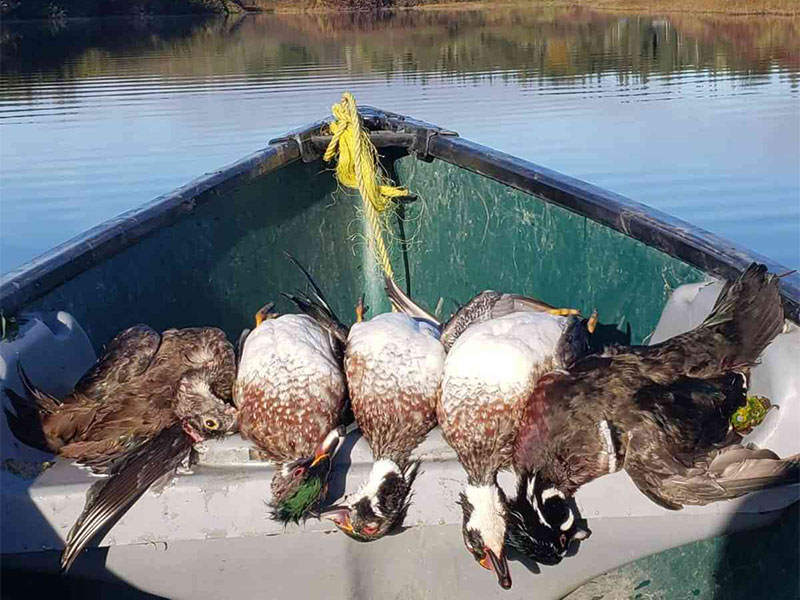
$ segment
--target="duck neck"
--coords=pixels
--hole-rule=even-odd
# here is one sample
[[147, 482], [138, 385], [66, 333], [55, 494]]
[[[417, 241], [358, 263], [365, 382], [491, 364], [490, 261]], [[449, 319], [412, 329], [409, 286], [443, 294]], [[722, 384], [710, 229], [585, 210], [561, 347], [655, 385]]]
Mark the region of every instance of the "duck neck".
[[503, 547], [505, 536], [507, 511], [502, 493], [496, 483], [477, 485], [469, 484], [465, 491], [466, 498], [473, 509], [466, 525], [468, 529], [474, 529], [480, 531], [487, 546], [499, 555]]

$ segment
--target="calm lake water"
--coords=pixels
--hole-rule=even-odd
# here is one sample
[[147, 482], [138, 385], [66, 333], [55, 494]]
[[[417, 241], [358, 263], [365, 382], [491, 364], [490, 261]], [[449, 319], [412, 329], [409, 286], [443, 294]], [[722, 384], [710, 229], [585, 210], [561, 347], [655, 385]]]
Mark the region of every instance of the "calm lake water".
[[92, 226], [260, 148], [274, 135], [324, 116], [345, 89], [353, 92], [358, 101], [424, 119], [458, 131], [461, 135], [624, 194], [734, 240], [791, 267], [800, 267], [800, 23], [797, 19], [690, 15], [650, 17], [595, 12], [587, 9], [500, 9], [488, 11], [426, 11], [379, 15], [263, 15], [232, 19], [81, 20], [62, 23], [9, 23], [2, 27], [0, 82], [0, 272], [6, 272]]

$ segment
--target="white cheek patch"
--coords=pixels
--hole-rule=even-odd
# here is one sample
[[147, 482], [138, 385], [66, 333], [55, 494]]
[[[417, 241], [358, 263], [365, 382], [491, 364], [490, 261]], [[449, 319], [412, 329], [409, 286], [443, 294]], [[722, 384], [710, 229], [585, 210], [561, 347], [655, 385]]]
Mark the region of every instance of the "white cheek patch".
[[351, 507], [356, 503], [363, 498], [368, 498], [372, 509], [375, 514], [380, 517], [385, 517], [379, 508], [378, 493], [380, 486], [388, 475], [393, 472], [402, 475], [398, 465], [392, 461], [387, 459], [380, 459], [374, 463], [368, 479], [364, 481], [348, 503]]
[[377, 496], [372, 497], [370, 501], [370, 505], [374, 514], [379, 517], [382, 518], [385, 516], [380, 509], [379, 504], [379, 500]]
[[573, 525], [575, 521], [574, 513], [571, 508], [568, 508], [568, 516], [566, 520], [560, 525], [560, 530], [565, 532], [569, 530]]
[[473, 511], [466, 525], [467, 529], [478, 531], [481, 535], [485, 544], [498, 556], [502, 553], [504, 543], [506, 526], [505, 521], [505, 510], [498, 491], [495, 485], [479, 486], [468, 485], [466, 489], [467, 500], [473, 507]]
[[564, 493], [554, 487], [546, 490], [542, 493], [542, 498], [543, 502], [547, 502], [550, 498], [557, 497], [561, 498], [562, 500], [566, 499]]
[[534, 475], [529, 482], [527, 486], [527, 493], [530, 503], [533, 504], [535, 500], [535, 495], [534, 491], [535, 487], [536, 475]]
[[574, 534], [573, 539], [580, 540], [586, 539], [589, 535], [588, 531], [587, 531], [583, 529], [578, 529], [578, 531]]
[[[534, 491], [535, 484], [535, 480], [536, 476], [535, 476], [528, 485], [529, 501], [534, 510], [537, 515], [540, 522], [549, 529], [553, 529], [549, 523], [544, 516], [539, 505], [538, 500]], [[549, 489], [545, 493], [550, 491]]]

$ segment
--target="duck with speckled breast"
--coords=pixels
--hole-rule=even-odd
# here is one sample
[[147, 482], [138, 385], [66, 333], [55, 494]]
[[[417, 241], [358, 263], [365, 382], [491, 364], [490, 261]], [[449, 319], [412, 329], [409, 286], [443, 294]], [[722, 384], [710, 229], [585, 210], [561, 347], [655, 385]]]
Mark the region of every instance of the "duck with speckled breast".
[[455, 451], [468, 476], [468, 485], [459, 502], [463, 512], [462, 534], [467, 549], [481, 566], [494, 571], [502, 588], [511, 588], [510, 571], [505, 553], [506, 521], [508, 514], [507, 500], [496, 480], [498, 471], [510, 467], [514, 441], [525, 401], [540, 377], [548, 371], [567, 367], [589, 351], [588, 336], [596, 324], [596, 312], [588, 319], [579, 318], [577, 310], [555, 308], [534, 298], [488, 290], [480, 293], [457, 311], [443, 324], [408, 297], [391, 280], [387, 280], [387, 293], [397, 309], [434, 324], [441, 333], [442, 344], [447, 350], [437, 402], [437, 417], [445, 439]]
[[[363, 319], [363, 298], [357, 305], [355, 322], [345, 337], [345, 368], [352, 410], [357, 424], [369, 444], [374, 460], [369, 476], [346, 502], [320, 514], [353, 539], [364, 542], [378, 540], [402, 524], [410, 502], [414, 482], [418, 472], [419, 462], [411, 458], [411, 454], [436, 424], [435, 403], [441, 377], [445, 351], [440, 342], [438, 329], [429, 322], [398, 312], [378, 315], [368, 321]], [[332, 324], [311, 307], [300, 304], [300, 308], [319, 321], [321, 326], [331, 328]]]
[[240, 356], [233, 397], [238, 410], [239, 429], [243, 437], [255, 443], [259, 457], [275, 462], [278, 466], [271, 483], [272, 518], [283, 523], [298, 522], [313, 514], [325, 496], [333, 458], [346, 433], [342, 424], [346, 406], [346, 381], [342, 366], [344, 343], [347, 331], [330, 308], [322, 293], [306, 270], [293, 257], [289, 257], [307, 277], [310, 288], [308, 294], [283, 295], [315, 316], [292, 314], [278, 315], [272, 312], [273, 304], [268, 304], [256, 314], [256, 329], [251, 332], [245, 331], [240, 339]]
[[504, 294], [484, 293], [475, 298], [443, 325], [411, 300], [391, 278], [386, 278], [386, 293], [397, 312], [378, 315], [370, 320], [363, 321], [363, 299], [357, 308], [357, 322], [350, 329], [346, 342], [345, 367], [352, 408], [357, 424], [370, 445], [374, 461], [369, 477], [343, 505], [333, 507], [320, 515], [333, 521], [336, 526], [353, 539], [364, 542], [377, 540], [402, 524], [409, 505], [414, 481], [418, 473], [419, 462], [411, 459], [411, 454], [437, 424], [436, 404], [446, 350], [471, 323], [487, 319], [523, 305], [546, 309], [550, 308], [532, 299]]

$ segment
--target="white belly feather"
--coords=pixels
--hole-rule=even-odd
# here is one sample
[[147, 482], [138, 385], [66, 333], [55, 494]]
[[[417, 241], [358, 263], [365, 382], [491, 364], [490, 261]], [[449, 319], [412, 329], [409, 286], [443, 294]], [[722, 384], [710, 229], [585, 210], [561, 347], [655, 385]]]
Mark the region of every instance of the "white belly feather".
[[[355, 357], [362, 361], [367, 379], [364, 384], [374, 394], [394, 394], [390, 388], [400, 386], [405, 394], [432, 397], [436, 395], [441, 377], [444, 360], [444, 349], [439, 340], [439, 331], [428, 323], [414, 319], [402, 313], [385, 313], [377, 316], [371, 320], [353, 325], [348, 338], [347, 355], [351, 360]], [[388, 389], [375, 389], [383, 387]]]
[[551, 363], [567, 323], [567, 318], [546, 313], [519, 312], [471, 326], [458, 339], [446, 357], [442, 385], [441, 403], [445, 414], [454, 409], [465, 400], [480, 404], [481, 400], [494, 401], [500, 398], [511, 400], [526, 392], [539, 368]]
[[[295, 398], [318, 398], [321, 402], [335, 406], [339, 403], [345, 386], [343, 373], [330, 342], [329, 334], [311, 318], [305, 315], [290, 314], [267, 320], [249, 334], [244, 347], [237, 377], [237, 390], [248, 384], [256, 384], [265, 396], [279, 402], [288, 402]], [[237, 407], [243, 399], [235, 397]]]

